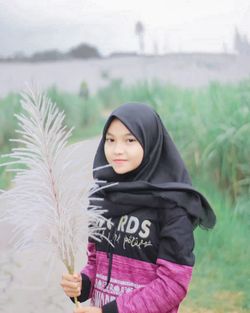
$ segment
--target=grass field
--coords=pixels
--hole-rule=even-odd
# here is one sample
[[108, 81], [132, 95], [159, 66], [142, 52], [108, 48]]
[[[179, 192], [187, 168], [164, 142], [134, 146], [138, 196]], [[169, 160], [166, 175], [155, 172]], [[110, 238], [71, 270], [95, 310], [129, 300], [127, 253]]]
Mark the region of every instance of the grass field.
[[192, 308], [191, 312], [217, 313], [228, 312], [250, 312], [250, 296], [249, 292], [250, 278], [249, 260], [250, 256], [249, 237], [250, 230], [249, 225], [244, 219], [236, 214], [228, 195], [225, 193], [218, 192], [217, 187], [210, 182], [203, 183], [198, 180], [195, 184], [208, 198], [216, 211], [217, 219], [216, 227], [212, 230], [206, 231], [199, 229], [195, 230], [196, 244], [195, 252], [196, 258], [196, 264], [189, 294], [183, 305], [183, 312], [189, 312], [187, 308]]
[[[222, 85], [218, 83], [212, 83], [208, 87], [197, 89], [182, 89], [174, 86], [161, 84], [155, 81], [151, 83], [143, 82], [125, 88], [121, 80], [113, 80], [109, 86], [101, 90], [86, 100], [76, 95], [63, 92], [54, 88], [48, 89], [48, 94], [66, 114], [66, 125], [76, 127], [71, 142], [76, 141], [99, 134], [105, 121], [107, 114], [118, 105], [125, 102], [136, 101], [149, 103], [157, 110], [179, 149], [190, 171], [195, 186], [206, 195], [215, 209], [218, 221], [214, 231], [196, 230], [196, 265], [190, 291], [182, 307], [182, 312], [189, 313], [250, 312], [250, 297], [249, 293], [250, 279], [250, 268], [248, 264], [250, 259], [250, 247], [249, 243], [250, 227], [250, 170], [249, 163], [250, 141], [250, 81], [244, 81], [235, 85]], [[14, 130], [17, 126], [12, 114], [20, 111], [19, 95], [12, 94], [0, 101], [0, 154], [10, 151], [11, 146], [7, 139], [16, 137]], [[10, 182], [11, 177], [0, 168], [0, 188], [6, 187]]]

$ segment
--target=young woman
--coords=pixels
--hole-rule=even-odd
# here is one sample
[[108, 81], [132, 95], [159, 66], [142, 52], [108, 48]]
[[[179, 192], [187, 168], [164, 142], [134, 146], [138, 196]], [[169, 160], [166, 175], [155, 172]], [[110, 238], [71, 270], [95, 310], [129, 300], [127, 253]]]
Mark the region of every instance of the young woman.
[[215, 223], [215, 216], [209, 204], [203, 196], [192, 187], [190, 177], [176, 148], [157, 113], [147, 105], [135, 103], [129, 103], [121, 106], [110, 115], [103, 130], [103, 135], [94, 160], [94, 168], [108, 164], [112, 166], [94, 172], [94, 178], [107, 184], [118, 181], [118, 184], [104, 189], [95, 196], [102, 198], [101, 204], [106, 213], [107, 222], [103, 225], [104, 229], [103, 234], [108, 240], [104, 239], [100, 242], [89, 242], [88, 249], [88, 262], [79, 275], [63, 275], [61, 284], [66, 294], [70, 297], [77, 296], [79, 301], [83, 302], [90, 298], [92, 306], [78, 308], [73, 312], [82, 313], [176, 313], [180, 304], [187, 292], [191, 277], [195, 259], [193, 254], [194, 244], [193, 230], [198, 225], [211, 229]]

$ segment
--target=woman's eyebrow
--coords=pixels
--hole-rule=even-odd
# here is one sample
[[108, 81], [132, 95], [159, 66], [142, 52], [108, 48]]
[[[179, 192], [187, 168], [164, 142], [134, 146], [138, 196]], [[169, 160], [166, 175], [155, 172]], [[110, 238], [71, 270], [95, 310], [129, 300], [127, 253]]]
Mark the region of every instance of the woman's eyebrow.
[[136, 137], [131, 133], [127, 133], [123, 136], [131, 136]]
[[[131, 133], [130, 132], [125, 134], [123, 135], [125, 136], [131, 136], [136, 137]], [[115, 136], [115, 135], [109, 132], [108, 133], [107, 131], [106, 136]]]

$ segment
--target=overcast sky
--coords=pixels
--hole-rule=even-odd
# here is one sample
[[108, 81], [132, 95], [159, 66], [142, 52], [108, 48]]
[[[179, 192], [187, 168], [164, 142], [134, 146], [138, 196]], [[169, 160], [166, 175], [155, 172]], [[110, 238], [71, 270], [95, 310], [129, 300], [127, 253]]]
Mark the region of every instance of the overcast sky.
[[221, 52], [225, 46], [228, 50], [232, 52], [232, 43], [235, 26], [250, 39], [250, 0], [109, 0], [43, 0], [39, 1], [31, 0], [0, 0], [0, 56], [7, 56], [19, 51], [29, 54], [39, 50], [58, 49], [64, 51], [83, 42], [95, 45], [102, 54], [106, 55], [114, 51], [138, 51], [138, 41], [134, 31], [136, 21], [140, 20], [145, 26], [145, 49], [147, 53], [152, 53], [157, 44], [159, 53], [182, 51], [198, 51]]

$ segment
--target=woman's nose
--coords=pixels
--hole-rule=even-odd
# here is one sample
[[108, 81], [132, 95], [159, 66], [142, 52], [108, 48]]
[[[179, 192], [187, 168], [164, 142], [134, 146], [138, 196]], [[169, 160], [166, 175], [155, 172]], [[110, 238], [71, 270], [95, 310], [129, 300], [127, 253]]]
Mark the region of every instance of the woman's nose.
[[114, 149], [114, 153], [117, 154], [122, 154], [124, 151], [124, 147], [122, 143], [117, 142], [116, 144], [115, 142]]

